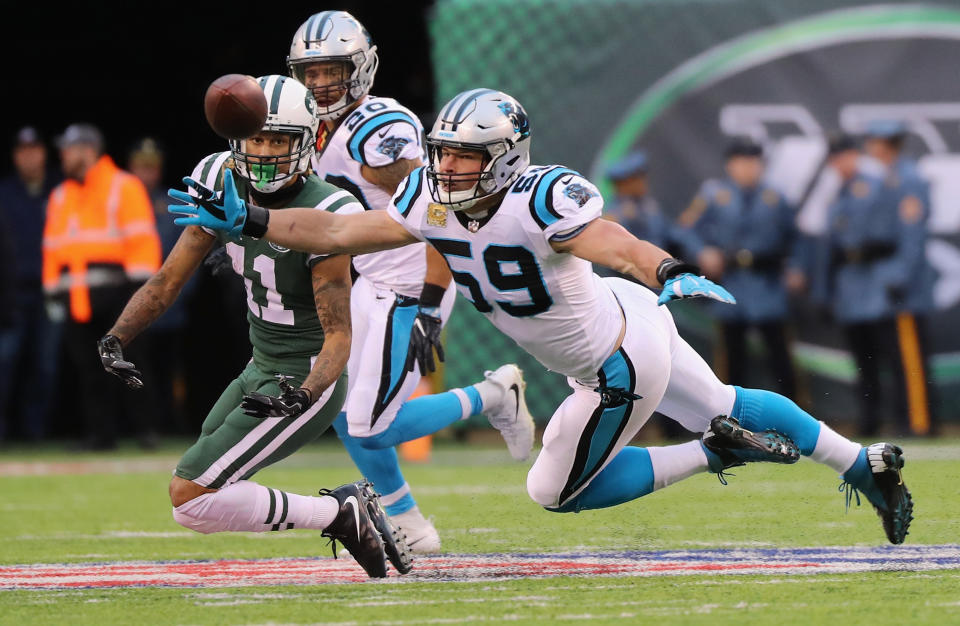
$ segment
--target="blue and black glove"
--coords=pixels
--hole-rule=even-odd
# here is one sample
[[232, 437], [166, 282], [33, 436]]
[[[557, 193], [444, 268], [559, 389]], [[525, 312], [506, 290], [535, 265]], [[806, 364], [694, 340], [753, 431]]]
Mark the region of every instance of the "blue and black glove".
[[658, 279], [663, 285], [663, 289], [658, 299], [658, 305], [662, 305], [672, 300], [693, 297], [705, 297], [727, 303], [733, 304], [737, 301], [727, 290], [713, 282], [699, 275], [699, 267], [671, 258], [661, 261], [656, 273]]
[[242, 234], [257, 238], [261, 237], [266, 233], [269, 216], [268, 210], [248, 203], [241, 199], [236, 189], [231, 169], [224, 172], [222, 192], [216, 192], [189, 177], [183, 178], [184, 184], [195, 191], [197, 195], [175, 189], [168, 190], [168, 196], [184, 204], [168, 204], [168, 212], [183, 215], [174, 220], [175, 224], [184, 226], [193, 225], [226, 232], [234, 238]]
[[419, 309], [412, 328], [408, 352], [405, 367], [407, 371], [414, 371], [414, 363], [419, 364], [421, 374], [425, 375], [436, 370], [433, 352], [435, 349], [440, 362], [444, 361], [444, 353], [441, 342], [442, 323], [440, 306], [445, 290], [442, 286], [428, 284], [424, 285], [420, 298]]

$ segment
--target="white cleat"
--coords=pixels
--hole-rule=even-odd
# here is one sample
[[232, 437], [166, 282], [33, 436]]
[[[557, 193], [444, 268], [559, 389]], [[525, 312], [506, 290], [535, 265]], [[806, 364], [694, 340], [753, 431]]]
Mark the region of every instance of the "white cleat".
[[406, 537], [407, 547], [414, 553], [421, 554], [438, 553], [441, 549], [441, 539], [436, 529], [430, 520], [424, 517], [418, 508], [414, 507], [410, 510], [390, 517], [392, 522]]
[[535, 425], [525, 403], [525, 383], [520, 369], [514, 364], [506, 364], [494, 371], [485, 371], [485, 381], [477, 386], [489, 385], [499, 390], [499, 401], [488, 402], [490, 394], [481, 393], [484, 403], [483, 413], [493, 427], [500, 431], [513, 458], [518, 461], [523, 461], [529, 458], [533, 445], [535, 434]]

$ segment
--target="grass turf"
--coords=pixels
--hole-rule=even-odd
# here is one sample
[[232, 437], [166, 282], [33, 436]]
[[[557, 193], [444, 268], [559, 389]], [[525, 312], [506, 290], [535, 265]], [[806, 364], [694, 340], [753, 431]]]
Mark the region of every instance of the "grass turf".
[[[900, 572], [807, 576], [703, 576], [648, 578], [560, 578], [480, 583], [359, 584], [306, 587], [253, 587], [218, 589], [138, 589], [0, 592], [0, 623], [178, 623], [201, 624], [287, 623], [380, 623], [400, 624], [557, 621], [620, 622], [664, 618], [673, 623], [876, 623], [879, 614], [902, 623], [960, 623], [960, 571], [941, 572]], [[404, 467], [423, 512], [434, 517], [448, 553], [545, 552], [579, 549], [618, 550], [724, 547], [776, 547], [886, 544], [879, 522], [869, 505], [845, 513], [834, 472], [805, 460], [793, 467], [755, 465], [739, 469], [727, 488], [710, 475], [698, 476], [634, 502], [607, 510], [562, 515], [546, 513], [527, 498], [524, 488], [525, 466], [510, 463], [505, 452], [454, 447], [438, 450], [431, 465]], [[0, 562], [7, 564], [102, 561], [285, 557], [329, 554], [317, 532], [196, 535], [173, 523], [165, 492], [170, 473], [154, 468], [176, 458], [168, 452], [151, 455], [147, 471], [137, 471], [134, 463], [122, 474], [2, 476]], [[916, 520], [907, 541], [916, 544], [956, 543], [960, 537], [960, 487], [950, 478], [960, 471], [960, 440], [906, 443], [905, 477], [916, 499]], [[356, 479], [356, 471], [335, 443], [326, 440], [257, 475], [256, 481], [301, 494]], [[83, 457], [86, 461], [131, 462], [131, 454]], [[0, 461], [30, 462], [33, 453], [6, 454]]]

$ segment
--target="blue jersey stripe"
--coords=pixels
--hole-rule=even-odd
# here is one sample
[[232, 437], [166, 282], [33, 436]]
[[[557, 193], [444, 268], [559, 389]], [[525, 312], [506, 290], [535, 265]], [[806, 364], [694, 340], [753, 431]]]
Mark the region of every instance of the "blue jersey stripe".
[[419, 167], [411, 172], [407, 178], [406, 186], [403, 193], [396, 202], [396, 206], [403, 217], [407, 216], [415, 200], [420, 194], [422, 186], [422, 173], [423, 167]]
[[366, 160], [361, 148], [370, 135], [383, 126], [395, 122], [404, 122], [409, 124], [418, 130], [419, 128], [417, 123], [409, 114], [399, 111], [393, 111], [380, 114], [371, 118], [362, 124], [354, 133], [348, 143], [348, 147], [351, 157], [356, 161], [366, 164]]
[[559, 178], [568, 175], [579, 175], [575, 171], [561, 167], [548, 172], [539, 180], [531, 196], [530, 203], [531, 213], [538, 225], [543, 229], [560, 220], [562, 216], [553, 209], [552, 187]]

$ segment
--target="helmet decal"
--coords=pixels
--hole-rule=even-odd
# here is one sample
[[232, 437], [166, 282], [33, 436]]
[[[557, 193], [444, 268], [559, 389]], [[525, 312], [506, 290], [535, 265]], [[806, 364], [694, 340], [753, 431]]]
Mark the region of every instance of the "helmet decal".
[[502, 102], [497, 106], [512, 122], [517, 133], [524, 137], [528, 137], [530, 132], [529, 125], [529, 121], [525, 113], [519, 104], [515, 107], [512, 102]]

